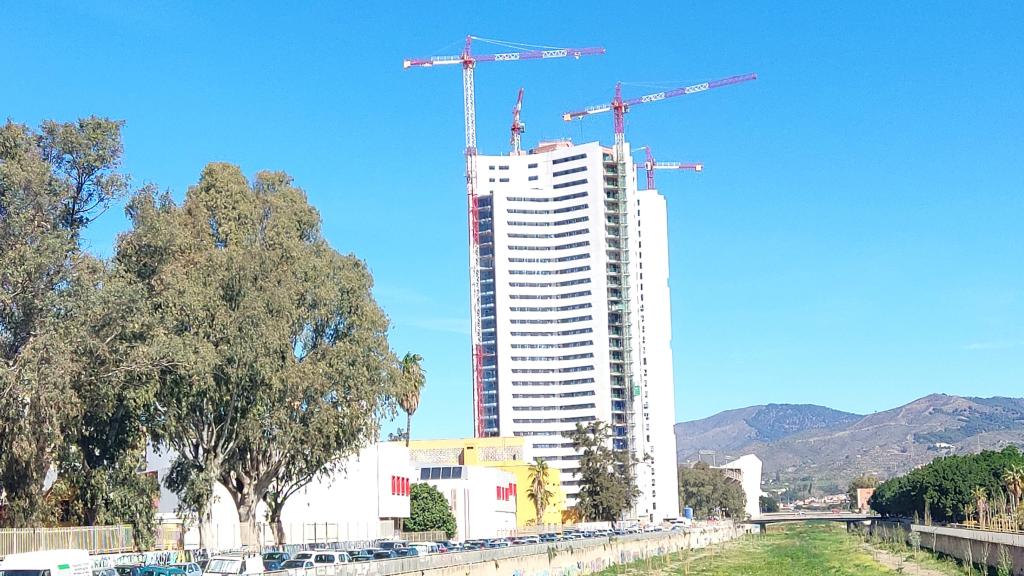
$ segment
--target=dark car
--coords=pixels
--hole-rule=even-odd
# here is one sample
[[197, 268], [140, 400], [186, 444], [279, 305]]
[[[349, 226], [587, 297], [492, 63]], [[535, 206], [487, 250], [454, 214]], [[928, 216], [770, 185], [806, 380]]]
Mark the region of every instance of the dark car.
[[300, 571], [306, 571], [314, 568], [313, 561], [308, 559], [304, 560], [300, 560], [290, 559], [285, 561], [281, 565], [280, 570], [284, 570], [294, 574], [300, 573]]
[[396, 549], [383, 549], [376, 551], [373, 555], [373, 559], [375, 560], [392, 559], [397, 557]]
[[140, 569], [144, 566], [140, 564], [131, 564], [129, 565], [121, 565], [115, 566], [115, 570], [116, 570], [119, 576], [140, 576]]
[[168, 565], [171, 567], [183, 570], [187, 576], [203, 576], [202, 570], [196, 562], [183, 562], [181, 563], [173, 563]]
[[292, 558], [289, 553], [281, 551], [271, 551], [262, 554], [262, 558], [264, 569], [268, 571], [274, 571], [281, 570], [284, 562]]
[[380, 549], [389, 550], [397, 549], [407, 547], [408, 543], [403, 541], [384, 540], [377, 543], [377, 544]]
[[93, 576], [119, 576], [117, 571], [113, 568], [103, 568], [101, 569], [94, 569], [92, 572]]
[[409, 547], [404, 548], [400, 548], [395, 551], [398, 557], [415, 557], [420, 556], [420, 552], [417, 548]]
[[149, 566], [144, 566], [139, 569], [139, 576], [185, 576], [185, 571], [179, 568], [167, 566], [147, 565]]

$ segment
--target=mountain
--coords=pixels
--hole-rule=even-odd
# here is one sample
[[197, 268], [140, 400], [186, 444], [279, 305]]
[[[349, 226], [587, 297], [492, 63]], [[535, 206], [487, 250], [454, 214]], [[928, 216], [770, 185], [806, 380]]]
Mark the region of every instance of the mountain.
[[933, 394], [894, 409], [863, 416], [814, 405], [771, 404], [726, 411], [704, 419], [680, 423], [675, 426], [678, 462], [686, 463], [697, 461], [699, 451], [714, 451], [718, 463], [751, 452], [763, 460], [765, 477], [784, 483], [802, 481], [824, 488], [844, 487], [852, 478], [862, 473], [874, 473], [884, 478], [907, 471], [940, 455], [975, 452], [981, 449], [1000, 448], [1008, 444], [1024, 445], [1024, 398], [978, 398]]

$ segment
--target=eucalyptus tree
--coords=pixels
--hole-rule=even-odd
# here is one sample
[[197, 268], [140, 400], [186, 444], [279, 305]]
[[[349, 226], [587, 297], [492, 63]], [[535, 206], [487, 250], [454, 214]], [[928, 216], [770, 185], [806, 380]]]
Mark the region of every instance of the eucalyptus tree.
[[372, 278], [363, 260], [334, 251], [320, 234], [320, 216], [286, 174], [262, 171], [250, 183], [236, 166], [218, 163], [208, 165], [181, 204], [151, 192], [138, 195], [128, 207], [134, 228], [119, 241], [117, 263], [144, 285], [160, 324], [161, 347], [176, 361], [160, 370], [154, 430], [155, 439], [175, 452], [168, 484], [182, 496], [182, 506], [203, 524], [211, 503], [213, 482], [224, 485], [236, 506], [244, 544], [255, 544], [256, 506], [265, 499], [275, 519], [288, 496], [379, 435], [378, 419], [395, 414], [395, 399], [404, 391], [397, 361], [387, 341], [388, 320], [371, 295]]
[[[84, 329], [83, 319], [90, 314], [86, 308], [93, 300], [89, 293], [101, 283], [96, 271], [103, 266], [80, 249], [79, 240], [83, 228], [128, 191], [128, 178], [120, 170], [122, 151], [120, 132], [123, 123], [103, 118], [91, 117], [68, 123], [45, 121], [39, 131], [9, 121], [0, 127], [0, 493], [7, 523], [21, 526], [39, 521], [46, 511], [43, 497], [44, 477], [58, 466], [59, 449], [67, 443], [80, 444], [79, 428], [70, 424], [82, 416], [84, 391], [79, 376], [89, 370], [89, 332]], [[89, 445], [109, 444], [106, 438], [96, 437]]]

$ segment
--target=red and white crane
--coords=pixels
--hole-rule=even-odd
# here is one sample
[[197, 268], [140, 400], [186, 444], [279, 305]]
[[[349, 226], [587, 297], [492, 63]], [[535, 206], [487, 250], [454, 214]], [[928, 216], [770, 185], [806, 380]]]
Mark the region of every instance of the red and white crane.
[[[457, 65], [462, 66], [465, 128], [466, 183], [470, 229], [471, 324], [473, 347], [474, 401], [476, 437], [484, 436], [483, 383], [483, 349], [482, 345], [480, 264], [479, 247], [480, 232], [479, 227], [479, 212], [475, 158], [477, 152], [474, 74], [476, 64], [480, 62], [504, 62], [524, 60], [566, 58], [605, 54], [605, 49], [601, 47], [569, 48], [528, 47], [471, 36], [467, 36], [462, 54], [456, 55], [403, 60], [403, 68], [417, 67], [428, 68], [436, 66]], [[472, 40], [477, 40], [511, 47], [515, 51], [495, 54], [472, 54]]]
[[521, 136], [525, 129], [525, 125], [520, 120], [520, 116], [522, 105], [524, 89], [520, 88], [518, 94], [517, 102], [513, 108], [513, 118], [511, 126], [511, 154], [517, 156], [522, 154], [521, 147]]
[[638, 169], [644, 169], [647, 176], [647, 190], [655, 189], [655, 170], [663, 169], [678, 170], [691, 170], [698, 173], [702, 172], [703, 168], [703, 163], [657, 162], [655, 162], [650, 146], [644, 146], [637, 149], [637, 151], [643, 149], [646, 153], [646, 158], [644, 162], [638, 162], [635, 164]]
[[627, 100], [622, 100], [621, 89], [621, 83], [616, 84], [614, 97], [611, 103], [589, 107], [582, 110], [563, 114], [563, 119], [567, 121], [609, 111], [613, 112], [614, 118], [615, 141], [616, 145], [624, 143], [624, 115], [632, 106], [705, 91], [712, 89], [741, 83], [757, 79], [756, 73], [750, 73], [717, 80], [710, 81], [671, 90], [650, 94]]

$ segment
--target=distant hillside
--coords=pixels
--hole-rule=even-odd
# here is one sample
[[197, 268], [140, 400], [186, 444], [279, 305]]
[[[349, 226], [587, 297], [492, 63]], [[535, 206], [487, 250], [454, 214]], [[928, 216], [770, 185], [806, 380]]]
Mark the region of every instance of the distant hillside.
[[683, 463], [696, 461], [700, 450], [715, 450], [718, 462], [752, 452], [763, 460], [766, 479], [778, 479], [783, 482], [812, 478], [815, 486], [844, 485], [853, 477], [866, 471], [885, 477], [904, 472], [943, 454], [975, 452], [981, 449], [1000, 448], [1010, 443], [1024, 445], [1024, 398], [974, 398], [934, 394], [894, 409], [863, 416], [814, 405], [772, 404], [726, 411], [704, 419], [680, 423], [675, 426], [678, 462]]

